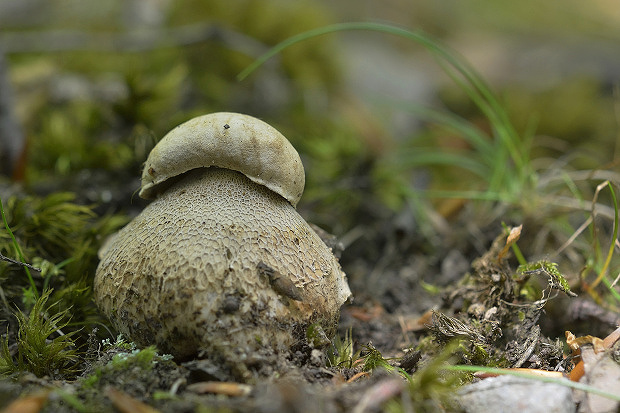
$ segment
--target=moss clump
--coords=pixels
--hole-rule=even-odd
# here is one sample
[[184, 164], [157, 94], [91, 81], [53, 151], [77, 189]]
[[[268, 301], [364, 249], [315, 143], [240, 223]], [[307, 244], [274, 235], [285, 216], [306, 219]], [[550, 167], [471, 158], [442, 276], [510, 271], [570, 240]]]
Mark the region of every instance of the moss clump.
[[143, 349], [137, 349], [131, 342], [127, 348], [128, 343], [118, 339], [116, 343], [105, 350], [109, 354], [113, 354], [112, 358], [105, 364], [95, 368], [94, 372], [84, 379], [82, 383], [85, 388], [94, 387], [103, 381], [107, 381], [111, 377], [121, 376], [126, 378], [131, 375], [147, 373], [152, 369], [154, 365], [160, 361], [168, 361], [173, 358], [170, 356], [160, 356], [154, 346], [150, 346]]
[[13, 356], [9, 348], [9, 336], [8, 331], [0, 347], [0, 375], [7, 375], [22, 371], [29, 371], [40, 377], [46, 375], [52, 377], [72, 377], [77, 371], [78, 354], [72, 337], [75, 332], [64, 334], [62, 330], [69, 324], [68, 310], [57, 312], [53, 309], [58, 304], [46, 305], [52, 290], [48, 290], [36, 301], [28, 316], [19, 310], [15, 313], [19, 326], [17, 334], [17, 353]]
[[76, 397], [92, 411], [112, 411], [111, 402], [105, 395], [111, 388], [119, 389], [131, 397], [135, 398], [147, 403], [152, 403], [154, 394], [160, 395], [164, 392], [169, 392], [171, 388], [186, 382], [188, 371], [178, 367], [172, 360], [171, 356], [158, 354], [157, 349], [152, 346], [141, 349], [137, 349], [133, 343], [124, 341], [120, 336], [113, 344], [106, 340], [102, 341], [102, 350], [98, 355], [97, 361], [92, 365], [90, 371], [80, 380], [76, 382]]
[[97, 261], [97, 250], [102, 240], [127, 221], [120, 215], [111, 215], [97, 218], [91, 206], [76, 204], [74, 193], [56, 193], [43, 197], [32, 195], [15, 195], [8, 197], [3, 210], [7, 228], [0, 230], [0, 254], [21, 261], [20, 252], [26, 261], [41, 269], [41, 272], [32, 272], [31, 283], [21, 267], [5, 261], [0, 261], [0, 282], [3, 286], [5, 296], [9, 302], [23, 302], [26, 308], [31, 308], [39, 292], [49, 288], [54, 290], [53, 302], [60, 301], [59, 305], [62, 310], [71, 307], [74, 320], [80, 322], [96, 314], [90, 299], [92, 279]]

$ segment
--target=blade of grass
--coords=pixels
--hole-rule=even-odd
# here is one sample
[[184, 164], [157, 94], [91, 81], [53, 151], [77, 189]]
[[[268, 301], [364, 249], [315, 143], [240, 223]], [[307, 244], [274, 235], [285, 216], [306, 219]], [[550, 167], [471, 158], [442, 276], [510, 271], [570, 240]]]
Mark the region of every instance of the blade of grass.
[[[319, 36], [342, 31], [352, 31], [356, 30], [381, 32], [409, 39], [422, 45], [437, 58], [438, 63], [448, 76], [460, 86], [474, 102], [489, 120], [493, 128], [516, 167], [518, 171], [525, 172], [527, 160], [518, 146], [519, 138], [504, 109], [491, 90], [473, 68], [455, 52], [447, 49], [436, 40], [421, 32], [416, 32], [391, 25], [371, 22], [349, 22], [320, 27], [301, 33], [284, 40], [271, 48], [238, 74], [238, 80], [243, 80], [268, 60], [285, 49], [297, 43]], [[522, 172], [521, 179], [526, 178]]]
[[620, 302], [620, 293], [613, 288], [616, 281], [610, 283], [610, 281], [605, 277], [604, 276], [603, 281], [603, 282], [611, 295], [613, 296], [616, 301], [616, 302]]
[[448, 112], [433, 108], [399, 102], [397, 109], [401, 110], [404, 109], [417, 114], [426, 120], [434, 123], [448, 130], [459, 133], [463, 137], [465, 141], [473, 147], [477, 153], [479, 153], [484, 160], [488, 160], [495, 152], [495, 147], [489, 137], [477, 127], [465, 119], [453, 113]]
[[[26, 261], [25, 260], [20, 247], [16, 240], [16, 239], [9, 225], [5, 215], [1, 199], [0, 200], [0, 214], [6, 229], [10, 236], [15, 249], [22, 263]], [[33, 293], [35, 298], [37, 299], [39, 298], [39, 294], [36, 287], [34, 280], [27, 266], [23, 266], [24, 270], [26, 273]]]
[[601, 281], [605, 276], [609, 267], [613, 254], [615, 247], [615, 243], [617, 239], [618, 235], [618, 206], [617, 201], [613, 187], [609, 181], [605, 181], [597, 187], [597, 192], [605, 186], [609, 188], [614, 208], [614, 223], [612, 239], [604, 264], [599, 273], [596, 279], [588, 288], [592, 289], [596, 288]]
[[535, 375], [509, 369], [493, 368], [489, 367], [462, 365], [455, 365], [453, 366], [444, 366], [444, 370], [455, 371], [482, 372], [501, 375], [509, 375], [528, 379], [542, 382], [553, 383], [572, 388], [584, 391], [614, 400], [620, 401], [620, 393], [612, 393], [579, 382], [575, 382], [567, 379], [550, 377]]
[[430, 164], [437, 165], [456, 166], [469, 171], [477, 175], [482, 178], [485, 178], [489, 172], [482, 163], [470, 156], [456, 152], [440, 152], [434, 149], [415, 148], [413, 151], [405, 150], [401, 151], [398, 155], [397, 164], [404, 166], [413, 167], [426, 166]]
[[369, 22], [349, 22], [320, 27], [293, 36], [274, 46], [237, 75], [237, 79], [243, 80], [269, 59], [283, 50], [299, 42], [319, 36], [342, 31], [374, 31], [402, 37], [413, 41], [423, 46], [433, 55], [444, 72], [462, 89], [489, 121], [493, 134], [490, 145], [485, 145], [484, 140], [469, 128], [464, 129], [464, 137], [478, 149], [485, 148], [480, 153], [483, 165], [490, 169], [485, 176], [488, 191], [492, 193], [491, 198], [497, 198], [497, 193], [504, 193], [500, 200], [515, 202], [522, 198], [524, 190], [532, 189], [536, 175], [532, 169], [528, 151], [534, 134], [530, 134], [524, 142], [514, 128], [504, 108], [482, 78], [466, 60], [428, 35], [418, 31], [412, 31], [391, 25]]

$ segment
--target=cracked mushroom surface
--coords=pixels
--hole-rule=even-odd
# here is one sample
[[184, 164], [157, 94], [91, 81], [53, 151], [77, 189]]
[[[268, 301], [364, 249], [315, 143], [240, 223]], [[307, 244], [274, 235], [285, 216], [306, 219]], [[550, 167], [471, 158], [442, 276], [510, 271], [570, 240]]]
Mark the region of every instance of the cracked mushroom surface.
[[286, 138], [268, 124], [250, 116], [232, 113], [215, 113], [195, 118], [170, 131], [153, 149], [144, 167], [140, 196], [154, 200], [135, 218], [108, 241], [100, 251], [101, 260], [96, 273], [94, 287], [96, 304], [119, 331], [141, 346], [154, 344], [161, 350], [182, 359], [204, 352], [226, 358], [227, 354], [246, 355], [263, 348], [284, 352], [304, 336], [307, 326], [319, 322], [328, 334], [335, 332], [340, 308], [350, 295], [346, 277], [333, 253], [295, 209], [304, 187], [304, 170], [298, 154]]

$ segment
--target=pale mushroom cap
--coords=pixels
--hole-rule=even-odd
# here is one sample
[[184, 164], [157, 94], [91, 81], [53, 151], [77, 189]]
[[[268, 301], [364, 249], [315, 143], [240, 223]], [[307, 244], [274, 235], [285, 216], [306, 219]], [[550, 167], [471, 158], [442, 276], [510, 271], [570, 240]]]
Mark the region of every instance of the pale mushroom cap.
[[220, 112], [194, 118], [174, 128], [153, 148], [144, 166], [140, 196], [147, 199], [154, 199], [167, 188], [176, 177], [193, 169], [205, 167], [218, 167], [241, 172], [251, 180], [266, 187], [285, 198], [291, 205], [296, 206], [303, 192], [305, 181], [303, 165], [297, 152], [287, 139], [274, 128], [262, 121], [250, 116], [236, 113]]

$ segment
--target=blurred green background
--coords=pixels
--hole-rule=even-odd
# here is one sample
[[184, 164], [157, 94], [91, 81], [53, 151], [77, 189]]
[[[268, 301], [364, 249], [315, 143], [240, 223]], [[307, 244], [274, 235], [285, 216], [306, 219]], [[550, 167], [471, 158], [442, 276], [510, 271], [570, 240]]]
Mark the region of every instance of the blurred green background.
[[[299, 207], [302, 215], [339, 236], [354, 255], [373, 248], [380, 252], [364, 256], [370, 261], [380, 259], [391, 239], [410, 241], [400, 247], [403, 255], [431, 246], [464, 251], [458, 243], [472, 244], [478, 254], [498, 231], [500, 221], [529, 223], [534, 230], [550, 225], [543, 240], [537, 237], [528, 244], [531, 256], [547, 256], [567, 241], [588, 209], [602, 170], [615, 180], [620, 157], [618, 81], [620, 74], [620, 9], [613, 1], [510, 1], [450, 0], [413, 2], [394, 0], [299, 1], [275, 0], [1, 0], [0, 5], [0, 48], [6, 58], [14, 118], [21, 131], [24, 145], [4, 182], [21, 184], [24, 190], [41, 195], [62, 191], [74, 192], [79, 203], [94, 205], [98, 215], [117, 213], [136, 214], [144, 205], [136, 196], [142, 164], [155, 142], [176, 125], [196, 115], [218, 111], [238, 111], [262, 118], [288, 137], [301, 154], [306, 168], [307, 188]], [[460, 85], [445, 74], [437, 60], [421, 46], [403, 38], [367, 31], [338, 32], [292, 45], [240, 82], [236, 75], [275, 44], [301, 32], [330, 24], [351, 21], [380, 22], [427, 33], [472, 65], [494, 92], [516, 131], [515, 149], [527, 158], [527, 169], [520, 170], [527, 182], [511, 178], [515, 164], [497, 165], [462, 136], [470, 126], [493, 142], [496, 127]], [[429, 110], [457, 119], [462, 128], [451, 128], [429, 115]], [[4, 131], [0, 137], [0, 152], [19, 136]], [[468, 233], [463, 241], [450, 240], [461, 232]], [[494, 229], [487, 237], [478, 237], [492, 224]], [[571, 262], [584, 262], [586, 258], [571, 257]], [[579, 170], [592, 175], [577, 178]]]

